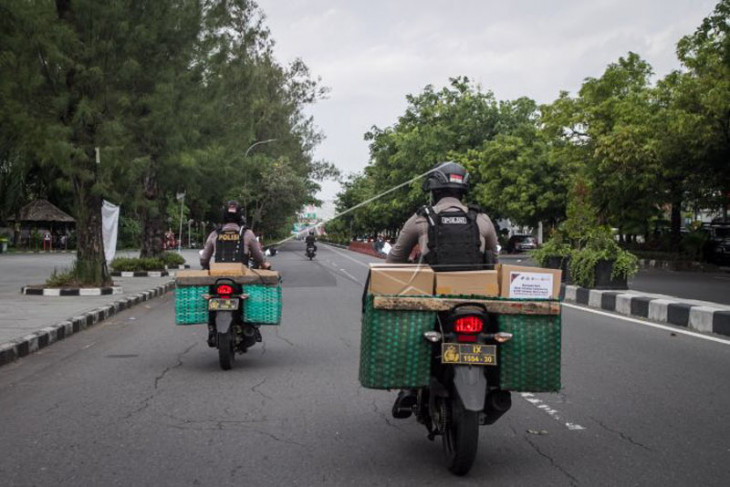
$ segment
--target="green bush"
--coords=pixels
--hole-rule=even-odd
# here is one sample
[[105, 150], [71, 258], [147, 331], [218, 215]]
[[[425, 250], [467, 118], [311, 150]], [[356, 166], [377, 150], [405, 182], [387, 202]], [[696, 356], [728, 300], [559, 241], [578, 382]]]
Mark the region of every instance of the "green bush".
[[703, 256], [703, 250], [709, 238], [709, 236], [707, 232], [700, 230], [695, 230], [684, 236], [681, 241], [680, 246], [682, 253], [692, 260], [702, 260]]
[[68, 269], [60, 273], [59, 273], [55, 267], [50, 277], [46, 281], [45, 283], [47, 287], [63, 287], [67, 286], [76, 285], [77, 281], [73, 269], [68, 270]]
[[162, 259], [165, 265], [169, 267], [173, 267], [177, 268], [177, 267], [186, 263], [185, 258], [179, 254], [175, 252], [164, 252], [162, 255]]
[[631, 253], [621, 248], [612, 236], [611, 228], [605, 227], [597, 227], [586, 232], [581, 239], [581, 247], [572, 251], [569, 267], [571, 277], [574, 283], [582, 287], [591, 288], [595, 286], [595, 266], [601, 260], [610, 260], [614, 261], [611, 278], [628, 278], [638, 273], [638, 258]]
[[551, 257], [567, 257], [571, 255], [572, 249], [570, 245], [562, 240], [562, 238], [557, 235], [546, 242], [537, 249], [529, 252], [531, 257], [542, 267], [546, 267], [547, 260]]
[[142, 233], [142, 226], [138, 219], [124, 216], [120, 216], [118, 246], [120, 249], [139, 248], [140, 241], [140, 237]]
[[161, 271], [165, 269], [165, 262], [160, 258], [127, 258], [121, 257], [113, 260], [111, 266], [114, 271], [121, 272], [153, 271]]

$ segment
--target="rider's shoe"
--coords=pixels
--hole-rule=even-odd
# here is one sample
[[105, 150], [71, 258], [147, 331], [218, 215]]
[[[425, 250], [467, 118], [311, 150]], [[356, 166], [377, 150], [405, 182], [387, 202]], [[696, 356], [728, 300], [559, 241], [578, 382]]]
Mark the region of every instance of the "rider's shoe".
[[214, 348], [216, 347], [216, 330], [212, 328], [209, 328], [209, 332], [207, 340], [207, 343], [209, 347]]
[[412, 408], [416, 404], [417, 398], [416, 391], [404, 389], [399, 392], [392, 409], [392, 416], [397, 419], [404, 419], [410, 417], [413, 411]]
[[256, 342], [262, 342], [262, 336], [258, 328], [254, 328], [254, 330], [255, 338]]

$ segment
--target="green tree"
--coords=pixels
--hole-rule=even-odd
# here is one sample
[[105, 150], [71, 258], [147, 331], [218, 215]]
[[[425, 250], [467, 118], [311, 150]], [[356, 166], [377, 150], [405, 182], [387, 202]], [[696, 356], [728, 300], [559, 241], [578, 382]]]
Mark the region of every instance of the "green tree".
[[730, 116], [730, 0], [721, 0], [716, 6], [712, 14], [705, 18], [702, 23], [693, 34], [683, 37], [677, 45], [677, 55], [688, 71], [683, 77], [680, 87], [683, 96], [679, 96], [679, 106], [684, 116], [692, 122], [691, 127], [683, 127], [683, 131], [692, 133], [694, 140], [698, 141], [695, 160], [701, 164], [697, 168], [703, 172], [703, 187], [709, 191], [711, 197], [709, 202], [716, 208], [721, 208], [726, 218], [730, 204]]

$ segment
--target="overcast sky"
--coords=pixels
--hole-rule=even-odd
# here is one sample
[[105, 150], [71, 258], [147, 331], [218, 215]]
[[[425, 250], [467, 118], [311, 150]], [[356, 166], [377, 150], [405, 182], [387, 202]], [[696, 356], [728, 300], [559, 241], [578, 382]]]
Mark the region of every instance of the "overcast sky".
[[[585, 77], [599, 77], [608, 64], [631, 51], [636, 52], [652, 65], [658, 77], [679, 67], [675, 53], [676, 42], [684, 35], [692, 33], [714, 8], [716, 0], [311, 0], [256, 0], [265, 15], [274, 40], [276, 57], [283, 64], [300, 57], [331, 91], [327, 99], [319, 102], [308, 110], [327, 139], [316, 149], [315, 158], [329, 160], [346, 173], [362, 170], [369, 160], [368, 147], [362, 136], [374, 125], [383, 128], [394, 124], [406, 108], [406, 94], [419, 94], [428, 83], [440, 88], [447, 84], [449, 78], [464, 75], [493, 92], [499, 101], [527, 96], [541, 103], [550, 103], [563, 89], [575, 94]], [[334, 183], [324, 184], [320, 198], [333, 198], [339, 188]]]

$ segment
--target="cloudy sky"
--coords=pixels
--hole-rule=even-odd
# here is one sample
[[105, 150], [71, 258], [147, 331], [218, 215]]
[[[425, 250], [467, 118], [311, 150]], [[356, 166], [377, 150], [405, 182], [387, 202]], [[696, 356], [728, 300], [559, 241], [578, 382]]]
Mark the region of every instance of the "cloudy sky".
[[[550, 103], [563, 89], [575, 94], [585, 77], [599, 77], [608, 64], [633, 50], [649, 62], [659, 77], [679, 67], [675, 53], [676, 42], [684, 35], [692, 33], [716, 5], [714, 0], [319, 0], [256, 0], [263, 12], [276, 44], [276, 56], [283, 64], [300, 57], [331, 91], [329, 97], [308, 109], [327, 138], [316, 150], [316, 158], [331, 161], [346, 173], [363, 170], [368, 161], [368, 147], [362, 136], [373, 126], [384, 127], [393, 125], [406, 108], [405, 95], [420, 93], [427, 84], [443, 87], [450, 77], [464, 75], [493, 92], [500, 101], [527, 95], [540, 103]], [[320, 198], [333, 198], [338, 188], [333, 182], [324, 185]]]

